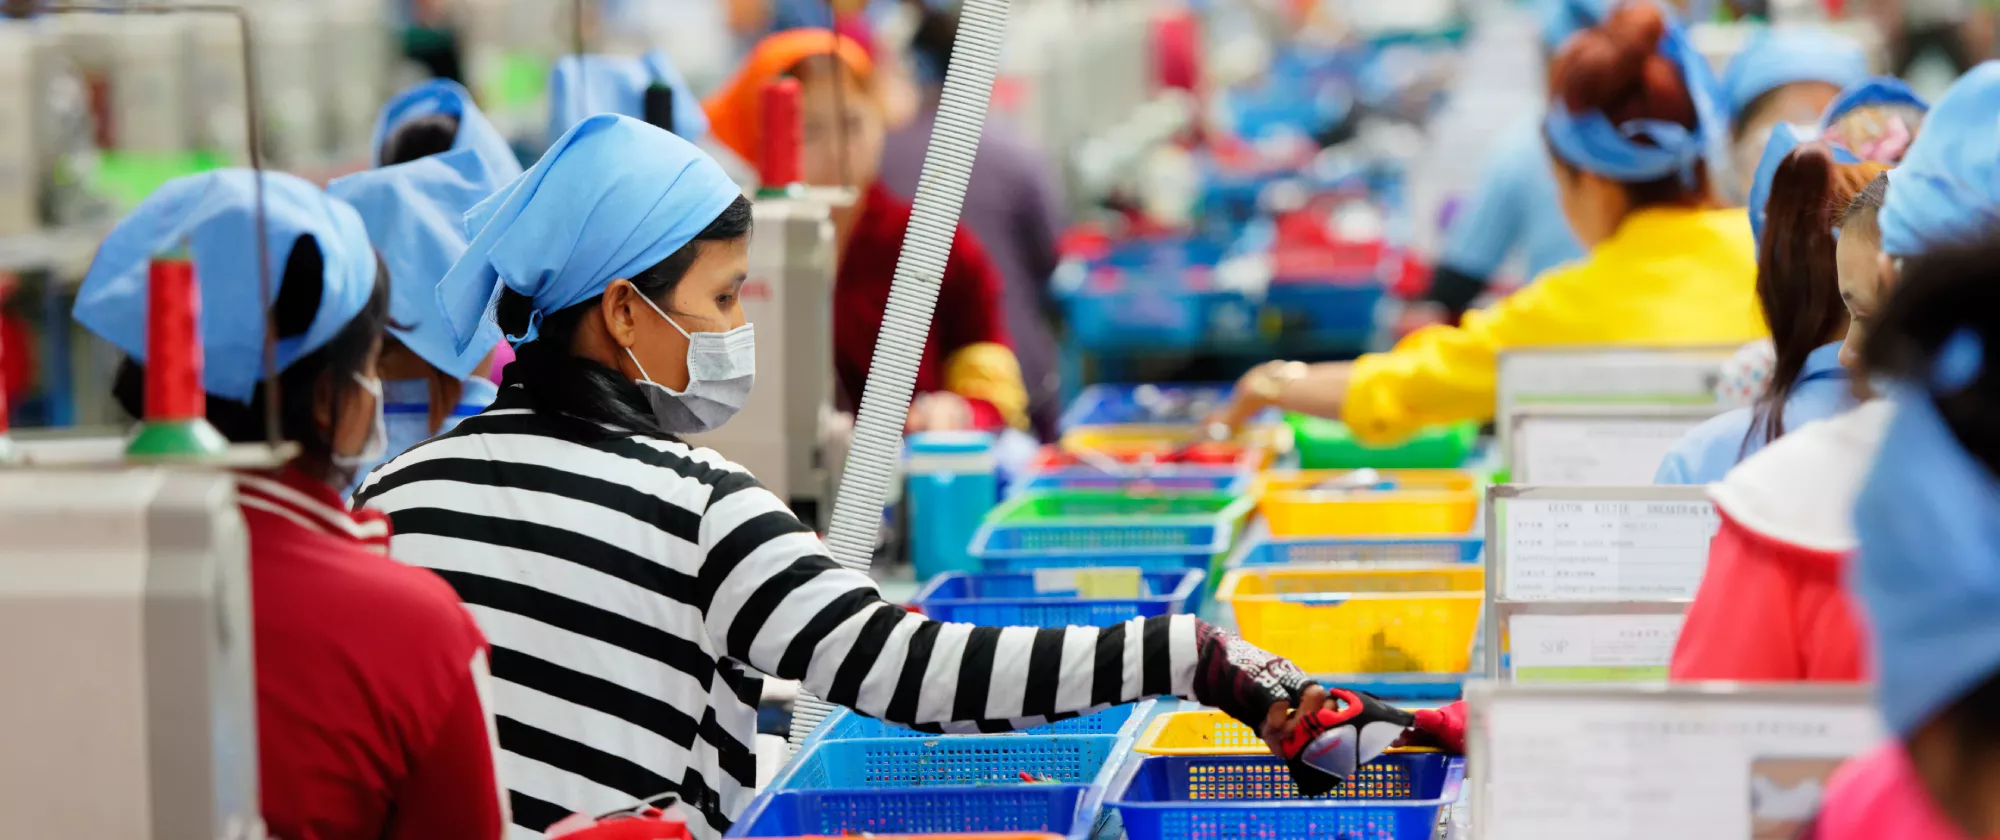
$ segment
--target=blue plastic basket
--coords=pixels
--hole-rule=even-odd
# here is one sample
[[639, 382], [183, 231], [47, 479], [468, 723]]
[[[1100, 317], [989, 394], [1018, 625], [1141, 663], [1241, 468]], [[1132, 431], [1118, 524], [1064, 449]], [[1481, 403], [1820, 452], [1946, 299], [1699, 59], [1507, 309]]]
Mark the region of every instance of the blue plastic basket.
[[1441, 809], [1457, 801], [1464, 774], [1464, 759], [1431, 752], [1391, 753], [1363, 767], [1355, 777], [1326, 797], [1302, 799], [1282, 762], [1270, 756], [1153, 756], [1125, 763], [1107, 791], [1105, 803], [1120, 813], [1129, 840], [1238, 840], [1317, 837], [1332, 840], [1429, 840], [1437, 827]]
[[1038, 508], [1058, 501], [1095, 499], [1142, 504], [1138, 499], [1116, 493], [1070, 493], [1058, 491], [1022, 493], [992, 511], [973, 539], [972, 550], [989, 572], [1016, 572], [1036, 569], [1094, 566], [1133, 566], [1145, 571], [1208, 569], [1213, 560], [1227, 553], [1244, 521], [1256, 505], [1253, 496], [1229, 499], [1219, 494], [1178, 497], [1151, 497], [1168, 503], [1208, 499], [1216, 500], [1208, 513], [1196, 515], [1155, 515], [1136, 513], [1109, 515], [1032, 515]]
[[[1013, 733], [998, 733], [1002, 736], [1105, 735], [1135, 737], [1147, 717], [1153, 701], [1116, 706], [1094, 714], [1069, 719]], [[943, 737], [971, 737], [954, 735], [948, 736], [920, 732], [840, 708], [830, 715], [809, 735], [805, 745], [809, 747], [820, 741], [871, 738], [899, 738], [932, 739]]]
[[[1227, 383], [1165, 385], [1135, 384], [1096, 384], [1085, 387], [1061, 416], [1059, 427], [1065, 431], [1074, 427], [1141, 423], [1148, 424], [1173, 424], [1196, 423], [1211, 409], [1221, 404], [1228, 396], [1231, 386]], [[1145, 389], [1152, 398], [1143, 403], [1139, 398], [1140, 389]]]
[[767, 786], [772, 791], [842, 789], [898, 789], [1026, 784], [1021, 773], [1061, 784], [1091, 784], [1109, 764], [1115, 765], [1129, 744], [1115, 735], [966, 735], [932, 737], [823, 740], [803, 752]]
[[1431, 563], [1474, 563], [1480, 559], [1483, 549], [1483, 538], [1474, 536], [1450, 537], [1368, 538], [1320, 538], [1281, 540], [1263, 539], [1251, 546], [1240, 559], [1240, 565], [1266, 565], [1400, 561]]
[[1248, 318], [1249, 304], [1241, 293], [1214, 288], [1206, 277], [1200, 277], [1220, 263], [1227, 251], [1223, 244], [1195, 237], [1161, 237], [1118, 242], [1105, 255], [1085, 261], [1070, 261], [1058, 269], [1054, 294], [1064, 309], [1069, 341], [1084, 349], [1102, 351], [1133, 349], [1183, 349], [1197, 345], [1210, 333], [1212, 324]]
[[1140, 582], [1144, 594], [1128, 598], [1079, 598], [1073, 580], [1066, 582], [1047, 574], [1019, 573], [948, 573], [932, 579], [911, 601], [929, 617], [939, 621], [995, 626], [1063, 627], [1070, 626], [1108, 626], [1133, 619], [1186, 612], [1191, 602], [1198, 597], [1206, 574], [1199, 570], [1143, 573]]
[[759, 796], [727, 835], [731, 837], [765, 837], [840, 836], [848, 834], [1013, 832], [1028, 831], [1050, 832], [1077, 838], [1087, 836], [1097, 806], [1083, 807], [1093, 792], [1087, 785], [1022, 784], [1009, 787], [881, 790], [808, 790], [765, 793]]
[[1273, 282], [1267, 290], [1266, 303], [1285, 314], [1287, 321], [1297, 320], [1304, 327], [1318, 333], [1369, 335], [1375, 330], [1377, 308], [1385, 293], [1384, 287], [1373, 278], [1359, 282], [1326, 282], [1304, 281]]
[[1255, 481], [1254, 472], [1200, 467], [1176, 467], [1164, 468], [1137, 477], [1125, 474], [1112, 474], [1091, 465], [1038, 472], [1028, 477], [1020, 486], [1021, 491], [1054, 490], [1098, 490], [1155, 493], [1206, 493], [1217, 492], [1241, 495], [1249, 493]]

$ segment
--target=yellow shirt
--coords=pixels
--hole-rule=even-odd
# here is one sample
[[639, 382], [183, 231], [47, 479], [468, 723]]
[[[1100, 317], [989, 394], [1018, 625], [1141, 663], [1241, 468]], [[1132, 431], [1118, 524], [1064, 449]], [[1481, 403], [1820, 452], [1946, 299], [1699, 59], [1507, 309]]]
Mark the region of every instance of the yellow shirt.
[[1536, 282], [1487, 309], [1466, 313], [1460, 327], [1434, 326], [1411, 333], [1388, 352], [1365, 355], [1355, 362], [1342, 417], [1360, 439], [1380, 444], [1405, 438], [1423, 425], [1472, 419], [1490, 420], [1495, 410], [1497, 355], [1503, 348], [1572, 344], [1685, 345], [1743, 343], [1767, 334], [1755, 296], [1755, 244], [1745, 211], [1653, 208], [1631, 213], [1615, 232], [1579, 261], [1546, 271]]

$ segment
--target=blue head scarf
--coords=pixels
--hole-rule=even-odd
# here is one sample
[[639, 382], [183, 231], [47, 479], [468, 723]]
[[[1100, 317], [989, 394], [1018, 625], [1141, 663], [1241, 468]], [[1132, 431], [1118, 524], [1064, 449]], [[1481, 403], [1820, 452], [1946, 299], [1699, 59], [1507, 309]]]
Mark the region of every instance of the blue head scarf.
[[386, 102], [378, 116], [373, 136], [371, 154], [372, 166], [382, 166], [381, 149], [392, 132], [406, 121], [435, 114], [455, 116], [459, 124], [452, 150], [472, 150], [487, 171], [486, 179], [496, 183], [503, 183], [519, 175], [524, 169], [508, 143], [482, 114], [464, 87], [450, 80], [429, 80], [405, 89]]
[[[1781, 123], [1773, 127], [1753, 177], [1748, 202], [1748, 210], [1754, 235], [1760, 243], [1766, 217], [1766, 211], [1776, 173], [1785, 157], [1799, 145], [1819, 138], [1818, 127]], [[1835, 162], [1849, 164], [1860, 162], [1856, 156], [1844, 148], [1833, 146], [1832, 151]]]
[[1895, 256], [1915, 256], [1936, 245], [1968, 240], [1993, 229], [2000, 220], [2000, 62], [1989, 61], [1979, 65], [1959, 79], [1933, 107], [1897, 169], [1891, 171], [1891, 187], [1878, 217], [1883, 251]]
[[465, 214], [471, 244], [435, 290], [461, 352], [476, 342], [502, 284], [533, 299], [533, 316], [525, 335], [506, 337], [516, 345], [534, 340], [541, 317], [601, 294], [613, 279], [627, 278], [654, 265], [689, 243], [741, 195], [740, 190], [713, 160], [684, 139], [642, 121], [625, 116], [604, 114], [587, 118], [564, 134], [531, 169]]
[[1860, 83], [1868, 77], [1867, 58], [1861, 46], [1853, 40], [1820, 28], [1801, 26], [1761, 31], [1734, 57], [1725, 70], [1722, 81], [1731, 122], [1741, 119], [1749, 105], [1759, 97], [1785, 85], [1802, 82], [1823, 82], [1842, 89]]
[[612, 113], [644, 120], [644, 98], [646, 90], [654, 84], [665, 84], [672, 92], [672, 132], [697, 144], [707, 136], [710, 124], [700, 101], [663, 51], [652, 50], [637, 58], [596, 54], [563, 56], [553, 68], [549, 82], [551, 105], [547, 136], [554, 139], [591, 115]]
[[1569, 38], [1577, 32], [1595, 25], [1601, 21], [1611, 5], [1610, 0], [1539, 0], [1539, 14], [1541, 34], [1544, 47], [1551, 54], [1556, 53]]
[[1829, 126], [1856, 110], [1868, 107], [1906, 106], [1927, 112], [1931, 105], [1923, 99], [1904, 81], [1892, 76], [1872, 76], [1846, 88], [1829, 104], [1821, 120], [1821, 128]]
[[470, 344], [461, 350], [437, 302], [436, 285], [467, 248], [464, 214], [499, 188], [472, 150], [458, 150], [392, 166], [361, 172], [330, 182], [327, 192], [355, 206], [388, 267], [391, 298], [392, 333], [412, 351], [435, 368], [457, 379], [464, 380], [499, 340], [498, 325], [483, 321]]
[[[1876, 692], [1885, 720], [1893, 731], [1905, 737], [2000, 668], [2000, 541], [2000, 478], [1959, 443], [1926, 389], [1906, 385], [1895, 395], [1896, 409], [1871, 472], [1856, 500], [1855, 519], [1858, 551], [1852, 585], [1867, 614], [1877, 659]], [[1966, 331], [1949, 341], [1939, 363], [1947, 363], [1955, 345], [1969, 341], [1974, 377], [1984, 353], [1976, 334]]]
[[[1681, 26], [1669, 20], [1659, 45], [1659, 54], [1668, 58], [1679, 68], [1697, 118], [1695, 130], [1664, 120], [1636, 119], [1614, 126], [1602, 112], [1572, 113], [1559, 97], [1552, 101], [1543, 127], [1555, 155], [1573, 166], [1622, 183], [1645, 183], [1677, 174], [1691, 187], [1695, 183], [1695, 164], [1721, 153], [1727, 125], [1717, 103], [1717, 86], [1705, 58], [1691, 44]], [[1651, 141], [1650, 145], [1634, 142], [1641, 138]]]
[[[116, 225], [97, 250], [72, 311], [74, 319], [139, 362], [145, 360], [150, 262], [154, 256], [188, 243], [200, 292], [199, 327], [203, 349], [203, 386], [207, 394], [248, 403], [262, 375], [267, 316], [262, 308], [256, 244], [254, 173], [241, 169], [225, 169], [173, 179], [157, 189]], [[264, 178], [269, 271], [275, 300], [296, 239], [312, 235], [323, 257], [322, 294], [314, 319], [303, 334], [278, 339], [275, 360], [279, 371], [325, 345], [360, 312], [375, 291], [376, 258], [359, 215], [353, 208], [294, 175], [266, 171]]]

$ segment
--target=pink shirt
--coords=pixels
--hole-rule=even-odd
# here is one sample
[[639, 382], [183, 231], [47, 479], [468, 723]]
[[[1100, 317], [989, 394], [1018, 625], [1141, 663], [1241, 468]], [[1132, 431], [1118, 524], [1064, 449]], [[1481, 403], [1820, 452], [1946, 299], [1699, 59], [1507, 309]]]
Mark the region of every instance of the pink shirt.
[[1969, 836], [1953, 825], [1923, 787], [1906, 752], [1899, 743], [1892, 742], [1845, 763], [1830, 781], [1825, 802], [1811, 835], [1812, 840], [1972, 840]]

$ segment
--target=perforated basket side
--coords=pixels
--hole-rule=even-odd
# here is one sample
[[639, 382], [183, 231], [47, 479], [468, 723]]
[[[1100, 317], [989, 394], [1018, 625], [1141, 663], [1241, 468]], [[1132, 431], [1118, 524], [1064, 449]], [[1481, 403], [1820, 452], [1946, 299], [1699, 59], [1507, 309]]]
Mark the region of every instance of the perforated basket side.
[[1077, 805], [1088, 789], [1081, 785], [1020, 785], [1005, 787], [914, 790], [824, 790], [772, 792], [747, 827], [731, 834], [743, 837], [794, 837], [803, 835], [840, 836], [857, 833], [889, 833], [1048, 832], [1068, 835], [1075, 826]]

